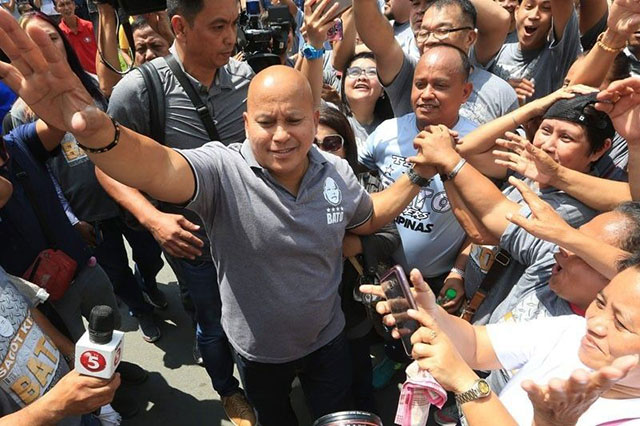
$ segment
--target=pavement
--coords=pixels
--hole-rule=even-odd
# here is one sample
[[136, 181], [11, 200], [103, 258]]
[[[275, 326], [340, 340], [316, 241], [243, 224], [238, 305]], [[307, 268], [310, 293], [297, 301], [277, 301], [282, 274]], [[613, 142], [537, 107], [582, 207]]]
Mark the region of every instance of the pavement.
[[[138, 329], [137, 320], [128, 315], [128, 311], [125, 305], [121, 305], [122, 327], [125, 334], [124, 360], [138, 364], [149, 372], [149, 379], [141, 385], [123, 385], [120, 393], [137, 401], [140, 411], [136, 416], [122, 422], [122, 426], [158, 426], [171, 425], [188, 426], [213, 425], [234, 426], [226, 418], [219, 397], [212, 387], [211, 382], [204, 368], [195, 364], [192, 355], [194, 335], [190, 320], [181, 305], [178, 287], [175, 276], [165, 261], [165, 266], [157, 277], [160, 289], [167, 297], [170, 306], [165, 310], [155, 310], [162, 334], [161, 339], [154, 343], [146, 343]], [[394, 382], [375, 394], [377, 406], [384, 425], [392, 425], [399, 395], [398, 385], [403, 379], [401, 372], [396, 375]], [[300, 385], [296, 379], [292, 391], [292, 404], [297, 414], [301, 426], [311, 426], [312, 420], [306, 407]]]

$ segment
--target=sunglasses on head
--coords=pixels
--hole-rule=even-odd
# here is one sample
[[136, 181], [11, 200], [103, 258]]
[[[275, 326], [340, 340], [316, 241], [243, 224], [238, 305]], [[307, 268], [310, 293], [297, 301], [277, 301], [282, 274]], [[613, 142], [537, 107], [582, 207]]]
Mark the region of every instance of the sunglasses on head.
[[343, 137], [338, 134], [333, 134], [325, 136], [323, 139], [316, 139], [315, 143], [321, 150], [329, 152], [334, 152], [339, 150], [343, 147], [344, 141]]

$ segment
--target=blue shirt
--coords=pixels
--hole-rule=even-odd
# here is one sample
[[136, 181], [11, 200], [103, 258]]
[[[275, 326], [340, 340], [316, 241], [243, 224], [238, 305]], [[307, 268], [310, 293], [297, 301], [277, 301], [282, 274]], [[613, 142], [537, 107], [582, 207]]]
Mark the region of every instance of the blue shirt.
[[[38, 137], [34, 122], [15, 129], [4, 138], [10, 157], [8, 168], [0, 173], [13, 184], [13, 194], [5, 206], [0, 209], [0, 263], [10, 274], [22, 276], [41, 251], [51, 247], [47, 239], [25, 189], [24, 182], [28, 179], [38, 201], [39, 207], [46, 218], [48, 226], [55, 240], [55, 247], [63, 251], [77, 262], [79, 267], [87, 262], [91, 254], [89, 249], [71, 225], [60, 202], [44, 163], [49, 156]], [[26, 173], [26, 177], [19, 177], [21, 171]]]

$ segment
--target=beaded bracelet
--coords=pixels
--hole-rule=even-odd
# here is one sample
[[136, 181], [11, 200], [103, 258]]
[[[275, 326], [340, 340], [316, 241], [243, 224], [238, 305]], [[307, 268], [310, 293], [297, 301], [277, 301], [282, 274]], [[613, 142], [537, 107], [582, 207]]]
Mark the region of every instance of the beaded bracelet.
[[77, 142], [78, 146], [88, 153], [92, 153], [96, 154], [103, 153], [109, 151], [115, 147], [119, 143], [120, 129], [119, 124], [113, 117], [109, 117], [114, 125], [115, 133], [114, 138], [111, 143], [110, 143], [104, 147], [100, 148], [93, 148], [85, 146]]
[[619, 52], [627, 46], [626, 42], [624, 46], [618, 48], [614, 48], [606, 45], [602, 40], [604, 36], [604, 32], [597, 37], [596, 44], [603, 50], [609, 53], [617, 53]]

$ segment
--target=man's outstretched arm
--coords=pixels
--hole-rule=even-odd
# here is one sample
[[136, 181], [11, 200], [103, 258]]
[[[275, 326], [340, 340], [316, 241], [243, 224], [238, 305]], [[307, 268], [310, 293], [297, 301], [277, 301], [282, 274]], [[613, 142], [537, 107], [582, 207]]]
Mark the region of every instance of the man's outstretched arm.
[[17, 93], [32, 109], [36, 115], [53, 127], [73, 133], [79, 143], [91, 149], [111, 147], [108, 151], [100, 153], [87, 152], [92, 161], [106, 173], [126, 185], [140, 189], [157, 199], [174, 203], [185, 203], [193, 196], [195, 188], [195, 178], [187, 161], [178, 153], [126, 128], [120, 126], [119, 132], [106, 114], [95, 107], [92, 99], [79, 80], [70, 69], [66, 60], [53, 44], [46, 33], [37, 27], [30, 27], [28, 36], [8, 12], [0, 9], [0, 47], [11, 60], [10, 64], [0, 62], [0, 78]]

